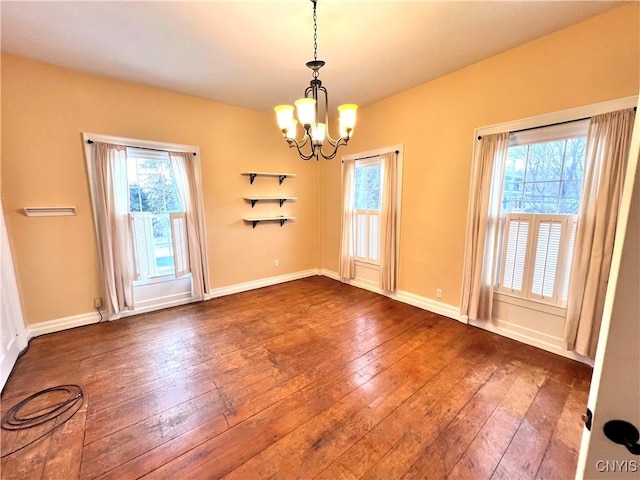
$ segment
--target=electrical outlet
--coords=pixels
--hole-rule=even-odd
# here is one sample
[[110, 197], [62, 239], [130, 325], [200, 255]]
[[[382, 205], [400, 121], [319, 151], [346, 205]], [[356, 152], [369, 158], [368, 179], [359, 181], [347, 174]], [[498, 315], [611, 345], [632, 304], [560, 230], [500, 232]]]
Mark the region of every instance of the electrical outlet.
[[95, 309], [99, 309], [103, 307], [103, 302], [101, 297], [96, 297], [98, 298], [94, 298], [93, 304]]
[[441, 299], [443, 296], [443, 290], [439, 288], [437, 289], [436, 290], [436, 297]]
[[274, 262], [274, 266], [277, 267], [279, 267], [279, 260], [275, 260]]

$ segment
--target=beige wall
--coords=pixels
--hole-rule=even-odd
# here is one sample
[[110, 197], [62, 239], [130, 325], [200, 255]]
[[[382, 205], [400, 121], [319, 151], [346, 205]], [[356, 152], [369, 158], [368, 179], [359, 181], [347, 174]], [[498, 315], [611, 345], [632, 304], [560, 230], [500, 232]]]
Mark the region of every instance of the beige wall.
[[[475, 128], [637, 94], [639, 85], [639, 5], [635, 3], [612, 11], [376, 103], [361, 109], [353, 140], [344, 153], [351, 154], [400, 143], [404, 143], [404, 169], [398, 289], [434, 299], [436, 288], [443, 288], [445, 304], [460, 305], [470, 171]], [[320, 179], [320, 213], [322, 267], [337, 272], [340, 229], [340, 198], [334, 193], [340, 190], [340, 162], [322, 162]]]
[[[211, 281], [213, 288], [304, 270], [320, 265], [336, 272], [339, 243], [339, 201], [340, 161], [320, 162], [320, 194], [317, 198], [317, 163], [301, 161], [283, 142], [271, 114], [264, 114], [157, 89], [83, 74], [3, 54], [1, 75], [2, 115], [2, 196], [26, 319], [29, 324], [85, 313], [92, 309], [92, 299], [102, 294], [85, 163], [80, 135], [83, 131], [158, 141], [199, 145], [201, 150]], [[638, 90], [639, 52], [639, 7], [636, 2], [361, 109], [355, 137], [345, 154], [401, 143], [405, 144], [405, 160], [399, 289], [434, 299], [436, 287], [444, 289], [444, 302], [457, 306], [460, 298], [473, 128], [635, 94]], [[79, 211], [76, 217], [28, 218], [20, 212], [24, 206], [75, 205]], [[239, 219], [258, 212], [290, 213], [299, 219], [281, 228], [276, 224], [260, 225], [254, 230]], [[264, 195], [277, 193], [299, 196], [299, 203], [287, 203], [283, 209], [259, 204], [253, 211], [241, 198], [248, 194]], [[278, 186], [274, 179], [258, 179], [253, 186], [239, 172], [251, 169], [297, 173], [298, 177]], [[281, 260], [279, 269], [272, 266], [275, 259]]]
[[[300, 271], [317, 266], [317, 162], [302, 162], [286, 147], [272, 115], [224, 105], [162, 90], [83, 74], [4, 54], [1, 67], [2, 121], [2, 198], [13, 251], [26, 322], [32, 324], [92, 311], [93, 297], [103, 297], [81, 132], [88, 132], [166, 142], [199, 145], [201, 152], [211, 283], [213, 288]], [[20, 209], [26, 206], [66, 206], [77, 206], [77, 217], [25, 217]], [[260, 213], [293, 214], [298, 220], [281, 227], [277, 224], [261, 224], [254, 229], [240, 220], [243, 216]], [[298, 203], [288, 203], [281, 209], [275, 204], [258, 204], [253, 210], [241, 197], [249, 195], [281, 194], [299, 196]], [[278, 187], [277, 179], [257, 179], [253, 185], [239, 173], [246, 170], [283, 171], [298, 174]], [[274, 259], [280, 260], [280, 268], [274, 268]]]

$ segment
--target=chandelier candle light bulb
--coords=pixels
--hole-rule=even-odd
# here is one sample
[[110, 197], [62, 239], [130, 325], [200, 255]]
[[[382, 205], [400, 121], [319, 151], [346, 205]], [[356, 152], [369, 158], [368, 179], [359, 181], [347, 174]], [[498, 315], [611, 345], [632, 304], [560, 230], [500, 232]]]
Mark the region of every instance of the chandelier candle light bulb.
[[295, 140], [296, 136], [296, 130], [298, 121], [294, 119], [292, 119], [290, 124], [285, 133], [284, 133], [286, 138]]
[[345, 104], [338, 107], [339, 114], [340, 130], [340, 136], [346, 136], [351, 137], [356, 121], [356, 113], [358, 106], [354, 104]]
[[[329, 133], [328, 98], [328, 93], [319, 77], [319, 70], [326, 62], [317, 59], [317, 17], [316, 12], [317, 0], [311, 0], [313, 7], [314, 39], [314, 59], [306, 63], [306, 66], [312, 70], [312, 79], [309, 85], [305, 90], [305, 97], [295, 101], [295, 107], [290, 105], [279, 105], [274, 108], [279, 127], [290, 148], [295, 147], [302, 159], [307, 160], [315, 157], [317, 161], [321, 155], [324, 159], [331, 159], [335, 157], [340, 146], [347, 145], [352, 135], [356, 120], [357, 104], [346, 104], [338, 106], [339, 116], [339, 129], [340, 137], [334, 140]], [[324, 97], [322, 106], [324, 115], [324, 123], [318, 116], [318, 105], [320, 93]], [[300, 140], [296, 139], [297, 122], [303, 126], [303, 135]], [[322, 150], [328, 144], [334, 148], [328, 153]], [[310, 147], [308, 153], [303, 152], [303, 148], [309, 143]], [[295, 109], [298, 120], [294, 119], [293, 113]]]
[[323, 123], [313, 123], [311, 130], [312, 144], [315, 146], [322, 146], [325, 138], [326, 132], [326, 125]]
[[301, 98], [295, 102], [296, 109], [299, 122], [306, 127], [306, 126], [314, 124], [316, 121], [316, 100], [312, 98]]

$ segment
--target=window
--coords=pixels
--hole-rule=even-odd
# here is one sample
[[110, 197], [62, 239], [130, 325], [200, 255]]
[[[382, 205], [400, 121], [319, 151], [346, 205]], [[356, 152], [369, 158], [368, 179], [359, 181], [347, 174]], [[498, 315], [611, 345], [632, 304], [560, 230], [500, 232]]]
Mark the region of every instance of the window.
[[570, 124], [532, 130], [511, 136], [502, 185], [501, 220], [498, 234], [500, 250], [497, 284], [498, 291], [530, 300], [543, 302], [562, 307], [566, 305], [568, 287], [583, 179], [585, 141], [587, 122], [574, 122]]
[[135, 255], [134, 278], [140, 280], [169, 275], [181, 276], [188, 272], [185, 210], [179, 195], [174, 172], [167, 152], [147, 150], [136, 148], [127, 148], [127, 163], [129, 190], [129, 202], [131, 215], [133, 242]]
[[379, 265], [379, 243], [380, 231], [379, 227], [381, 204], [381, 166], [379, 156], [372, 159], [357, 160], [355, 166], [355, 192], [354, 197], [355, 231], [355, 260]]

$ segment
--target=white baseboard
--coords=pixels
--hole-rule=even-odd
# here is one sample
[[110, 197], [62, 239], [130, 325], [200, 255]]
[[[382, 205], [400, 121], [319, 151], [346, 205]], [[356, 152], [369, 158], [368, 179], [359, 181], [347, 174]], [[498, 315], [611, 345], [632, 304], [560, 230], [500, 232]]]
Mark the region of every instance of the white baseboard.
[[501, 320], [488, 321], [480, 320], [471, 320], [469, 324], [474, 326], [541, 349], [555, 354], [593, 366], [593, 360], [576, 353], [576, 352], [564, 349], [561, 345], [562, 339], [552, 336], [543, 334], [519, 325]]
[[[404, 291], [399, 291], [392, 294], [382, 291], [373, 281], [353, 279], [344, 283], [371, 291], [419, 308], [465, 323], [550, 352], [568, 358], [593, 366], [593, 361], [574, 352], [566, 350], [559, 345], [560, 339], [535, 332], [523, 327], [504, 321], [487, 322], [483, 321], [469, 321], [466, 316], [461, 315], [457, 307], [430, 299], [419, 295]], [[326, 269], [310, 269], [304, 271], [256, 280], [214, 289], [203, 299], [206, 300], [300, 279], [316, 275], [322, 275], [339, 281], [343, 281], [337, 273]], [[27, 339], [41, 335], [92, 324], [101, 321], [98, 312], [89, 312], [81, 314], [48, 321], [28, 326], [27, 331]], [[119, 317], [124, 317], [159, 309], [181, 305], [197, 301], [197, 299], [185, 298], [181, 295], [168, 297], [166, 302], [150, 306], [142, 306], [134, 312], [124, 312]]]
[[207, 300], [233, 294], [287, 282], [312, 276], [319, 275], [319, 271], [316, 269], [310, 269], [308, 270], [266, 278], [218, 288], [211, 290], [209, 294], [205, 295], [205, 300]]
[[[96, 323], [100, 322], [100, 315], [96, 312], [90, 312], [82, 314], [75, 315], [38, 323], [27, 327], [27, 340], [38, 336]], [[299, 279], [320, 274], [316, 268], [303, 271], [257, 280], [215, 289], [205, 296], [204, 300], [246, 291]], [[121, 318], [157, 310], [186, 304], [201, 300], [188, 297], [181, 293], [163, 297], [160, 304], [156, 298], [152, 305], [150, 301], [140, 301], [135, 311], [123, 311], [114, 319]], [[106, 313], [102, 315], [107, 318]]]
[[202, 298], [196, 298], [192, 297], [190, 292], [188, 293], [180, 293], [169, 295], [163, 297], [140, 301], [136, 302], [136, 306], [135, 310], [131, 311], [126, 310], [121, 312], [116, 316], [115, 316], [109, 320], [114, 320], [144, 313], [146, 313], [172, 307], [184, 305], [202, 300]]
[[36, 324], [27, 326], [27, 340], [42, 335], [77, 327], [98, 323], [100, 320], [100, 315], [96, 312], [89, 312], [82, 314], [76, 315], [38, 323]]
[[566, 350], [561, 346], [561, 339], [536, 332], [509, 322], [501, 321], [490, 322], [482, 321], [469, 321], [466, 315], [461, 315], [457, 307], [404, 291], [399, 291], [394, 294], [382, 291], [375, 283], [366, 280], [354, 279], [343, 281], [337, 273], [323, 268], [321, 274], [328, 277], [348, 284], [384, 295], [388, 297], [417, 307], [506, 337], [537, 348], [574, 360], [593, 366], [593, 360], [578, 354], [572, 351]]
[[379, 288], [377, 282], [360, 279], [351, 279], [346, 281], [341, 279], [338, 273], [326, 269], [322, 269], [321, 274], [330, 278], [383, 295], [402, 302], [464, 323], [468, 323], [466, 316], [461, 315], [458, 307], [424, 297], [405, 291], [398, 291], [394, 293], [386, 292]]

